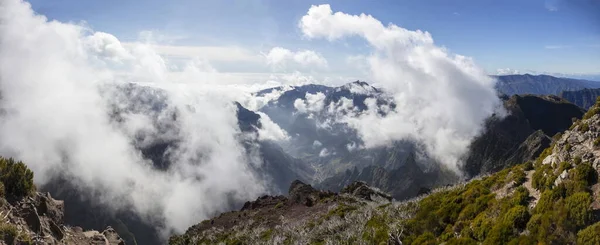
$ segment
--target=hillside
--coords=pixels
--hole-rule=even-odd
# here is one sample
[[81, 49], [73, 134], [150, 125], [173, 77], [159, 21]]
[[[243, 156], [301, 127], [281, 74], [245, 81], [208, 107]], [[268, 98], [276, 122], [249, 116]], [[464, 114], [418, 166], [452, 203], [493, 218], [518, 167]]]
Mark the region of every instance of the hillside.
[[498, 81], [496, 87], [498, 91], [507, 95], [522, 94], [553, 95], [558, 95], [564, 91], [574, 91], [589, 88], [600, 88], [600, 82], [568, 78], [563, 78], [546, 75], [535, 75], [525, 74], [523, 75], [509, 75], [495, 76]]
[[572, 124], [569, 130], [556, 136], [551, 146], [542, 152], [536, 160], [511, 167], [490, 175], [473, 179], [465, 183], [437, 189], [430, 194], [402, 202], [391, 201], [378, 191], [359, 183], [352, 184], [339, 194], [318, 191], [297, 183], [291, 186], [289, 197], [261, 197], [257, 201], [248, 203], [242, 210], [223, 214], [192, 227], [185, 234], [171, 237], [170, 244], [211, 244], [221, 242], [229, 244], [261, 243], [278, 244], [382, 244], [567, 244], [600, 244], [600, 185], [598, 179], [600, 168], [600, 100], [583, 117]]
[[600, 89], [581, 89], [583, 90], [571, 91], [564, 91], [560, 93], [560, 97], [564, 99], [585, 109], [589, 109], [590, 107], [594, 105], [595, 102], [597, 97], [600, 96]]
[[80, 227], [65, 226], [64, 215], [65, 205], [63, 201], [53, 199], [49, 193], [36, 192], [33, 182], [33, 174], [23, 163], [0, 157], [0, 244], [57, 244], [78, 245], [89, 244], [124, 245], [125, 243], [113, 228], [108, 227], [102, 232], [91, 230], [86, 232]]

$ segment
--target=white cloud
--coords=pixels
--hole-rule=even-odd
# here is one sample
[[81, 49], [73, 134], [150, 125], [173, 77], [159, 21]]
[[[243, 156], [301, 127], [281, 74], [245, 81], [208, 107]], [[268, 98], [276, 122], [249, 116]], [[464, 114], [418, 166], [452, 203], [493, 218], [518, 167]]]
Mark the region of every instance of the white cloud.
[[481, 130], [483, 121], [500, 107], [500, 102], [494, 89], [495, 80], [489, 77], [467, 57], [449, 54], [445, 49], [435, 46], [431, 34], [419, 30], [411, 31], [392, 24], [385, 26], [378, 20], [367, 14], [353, 15], [340, 12], [333, 13], [328, 4], [311, 7], [301, 19], [298, 25], [305, 36], [311, 39], [322, 38], [333, 41], [352, 36], [357, 36], [365, 39], [374, 50], [368, 58], [369, 69], [374, 81], [383, 87], [387, 92], [391, 93], [398, 109], [390, 112], [385, 117], [378, 113], [379, 108], [375, 100], [367, 100], [368, 111], [360, 114], [352, 113], [340, 114], [338, 120], [346, 123], [356, 129], [367, 147], [385, 145], [400, 139], [414, 139], [432, 156], [456, 170], [461, 158], [468, 150], [468, 146], [472, 139]]
[[517, 70], [509, 68], [498, 68], [496, 72], [497, 75], [511, 75], [520, 74], [519, 70]]
[[261, 127], [258, 132], [260, 141], [261, 140], [265, 140], [280, 141], [287, 140], [290, 138], [289, 137], [286, 131], [282, 129], [270, 119], [270, 117], [264, 113], [260, 112], [256, 112], [262, 117], [260, 119]]
[[310, 114], [316, 112], [320, 112], [324, 107], [325, 94], [320, 92], [319, 92], [315, 94], [307, 93], [305, 95], [305, 99], [296, 99], [294, 102], [294, 106], [298, 112], [302, 113], [306, 113]]
[[[246, 201], [264, 192], [264, 186], [251, 169], [252, 165], [238, 139], [240, 132], [232, 101], [244, 92], [236, 88], [203, 81], [217, 72], [210, 65], [196, 62], [178, 74], [182, 81], [175, 83], [171, 82], [170, 64], [153, 48], [175, 55], [199, 54], [206, 52], [214, 58], [243, 60], [248, 59], [243, 52], [215, 49], [177, 48], [138, 44], [124, 45], [112, 35], [94, 32], [81, 26], [52, 21], [34, 13], [29, 4], [18, 0], [2, 0], [0, 6], [0, 87], [3, 113], [0, 123], [0, 154], [25, 161], [35, 171], [35, 182], [42, 185], [56, 174], [63, 174], [84, 193], [94, 193], [94, 200], [117, 209], [126, 209], [135, 212], [143, 219], [154, 219], [165, 225], [164, 230], [182, 232], [191, 225], [217, 212], [226, 211], [231, 200]], [[169, 111], [177, 110], [177, 121], [164, 126], [160, 119], [170, 117], [168, 113], [148, 110], [124, 113], [124, 121], [115, 126], [110, 117], [109, 105], [127, 106], [140, 102], [113, 88], [125, 81], [135, 81], [143, 85], [161, 88], [165, 91]], [[168, 171], [155, 170], [141, 155], [129, 138], [133, 134], [149, 134], [148, 137], [164, 137], [154, 133], [160, 131], [158, 125], [168, 129], [165, 134], [181, 140], [181, 144], [171, 150], [173, 163]], [[272, 129], [268, 137], [279, 137], [282, 133]], [[156, 120], [149, 116], [158, 113]]]
[[298, 65], [304, 68], [318, 68], [320, 69], [327, 68], [328, 64], [326, 59], [320, 54], [314, 51], [310, 50], [303, 50], [295, 52], [291, 51], [291, 50], [279, 47], [274, 47], [265, 55], [266, 61], [269, 66], [276, 68], [284, 68], [291, 65], [291, 63]]
[[164, 56], [178, 58], [192, 59], [197, 58], [204, 59], [213, 62], [261, 62], [262, 58], [259, 54], [238, 46], [181, 46], [173, 45], [153, 44], [134, 42], [127, 42], [122, 44], [128, 48], [138, 45], [143, 44], [147, 45], [158, 54]]

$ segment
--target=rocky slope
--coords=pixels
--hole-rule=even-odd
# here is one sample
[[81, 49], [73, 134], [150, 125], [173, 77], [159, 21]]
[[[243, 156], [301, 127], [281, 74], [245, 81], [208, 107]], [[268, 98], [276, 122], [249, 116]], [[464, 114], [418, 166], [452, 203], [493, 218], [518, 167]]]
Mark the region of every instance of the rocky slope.
[[583, 90], [571, 91], [565, 91], [561, 92], [559, 96], [564, 99], [585, 109], [589, 109], [592, 105], [593, 106], [597, 97], [600, 96], [600, 89], [581, 89]]
[[471, 181], [433, 190], [430, 194], [402, 202], [390, 201], [386, 195], [361, 183], [355, 183], [342, 190], [340, 194], [318, 191], [299, 182], [293, 183], [288, 197], [265, 196], [246, 204], [242, 210], [223, 214], [192, 227], [184, 234], [172, 237], [169, 244], [212, 244], [216, 243], [237, 244], [587, 244], [600, 244], [600, 186], [598, 177], [600, 172], [600, 100], [581, 119], [573, 123], [569, 129], [555, 136], [555, 141], [532, 162], [516, 165]]

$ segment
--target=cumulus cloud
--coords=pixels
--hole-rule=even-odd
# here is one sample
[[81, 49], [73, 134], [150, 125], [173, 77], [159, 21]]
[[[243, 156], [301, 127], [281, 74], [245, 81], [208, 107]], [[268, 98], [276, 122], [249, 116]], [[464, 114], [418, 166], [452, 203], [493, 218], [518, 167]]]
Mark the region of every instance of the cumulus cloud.
[[320, 112], [324, 107], [325, 94], [320, 92], [314, 94], [308, 93], [305, 94], [305, 99], [296, 99], [294, 102], [294, 106], [298, 112], [310, 114], [316, 112]]
[[289, 139], [289, 137], [286, 131], [282, 129], [276, 124], [271, 120], [269, 116], [262, 112], [256, 112], [261, 116], [260, 121], [262, 127], [258, 130], [259, 138], [261, 140], [265, 140], [280, 141]]
[[[208, 65], [193, 64], [181, 74], [180, 81], [172, 83], [167, 62], [149, 44], [124, 45], [112, 35], [93, 31], [78, 25], [51, 21], [33, 12], [29, 4], [18, 0], [0, 0], [0, 89], [2, 93], [1, 108], [3, 112], [0, 122], [0, 155], [22, 159], [35, 171], [35, 182], [42, 185], [57, 174], [65, 176], [81, 189], [81, 193], [96, 193], [95, 200], [115, 208], [132, 210], [142, 217], [161, 221], [166, 231], [181, 231], [216, 212], [225, 211], [230, 200], [249, 200], [264, 192], [264, 187], [251, 170], [251, 166], [238, 139], [241, 133], [237, 125], [236, 108], [232, 102], [238, 92], [232, 92], [232, 88], [203, 82], [204, 72], [215, 73]], [[161, 110], [124, 111], [122, 120], [117, 125], [111, 117], [110, 106], [128, 107], [132, 98], [113, 88], [127, 81], [134, 81], [143, 86], [155, 87], [164, 91], [167, 109]], [[170, 129], [158, 137], [175, 137], [182, 142], [170, 151], [172, 164], [168, 172], [156, 170], [148, 160], [142, 158], [140, 151], [131, 139], [131, 135], [155, 134], [165, 128]], [[173, 111], [177, 111], [177, 121], [165, 126], [161, 118], [169, 117]], [[264, 137], [281, 137], [282, 133], [272, 128]], [[266, 118], [264, 124], [271, 126]]]
[[298, 65], [303, 68], [320, 68], [318, 69], [326, 68], [328, 65], [327, 60], [320, 54], [314, 51], [310, 50], [303, 50], [295, 52], [281, 47], [273, 47], [265, 56], [268, 65], [274, 68], [283, 68], [287, 67], [291, 65]]
[[500, 108], [500, 102], [494, 89], [495, 81], [489, 77], [467, 57], [451, 54], [444, 48], [436, 46], [430, 33], [419, 30], [411, 31], [393, 24], [384, 25], [378, 20], [367, 14], [353, 15], [341, 12], [333, 12], [329, 5], [325, 4], [311, 7], [301, 19], [298, 25], [304, 35], [310, 39], [322, 38], [332, 41], [355, 36], [365, 39], [373, 50], [372, 54], [367, 58], [370, 72], [375, 82], [382, 86], [392, 96], [397, 109], [382, 115], [380, 108], [374, 100], [366, 100], [367, 111], [359, 113], [347, 113], [339, 115], [338, 120], [347, 124], [357, 130], [366, 147], [386, 145], [401, 139], [413, 139], [423, 146], [427, 153], [453, 169], [457, 169], [461, 158], [467, 151], [472, 138], [478, 134], [482, 126], [482, 122]]

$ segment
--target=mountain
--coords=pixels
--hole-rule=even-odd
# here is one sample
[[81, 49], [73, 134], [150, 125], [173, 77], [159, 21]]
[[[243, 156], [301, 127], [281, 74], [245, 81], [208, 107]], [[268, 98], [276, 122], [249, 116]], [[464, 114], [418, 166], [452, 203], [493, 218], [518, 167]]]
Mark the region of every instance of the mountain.
[[497, 90], [502, 93], [507, 95], [522, 94], [553, 95], [558, 95], [564, 91], [574, 91], [589, 88], [600, 88], [600, 82], [568, 78], [562, 78], [545, 75], [535, 75], [526, 74], [522, 75], [510, 75], [494, 76], [498, 82], [496, 85]]
[[506, 167], [532, 160], [544, 149], [549, 146], [554, 135], [569, 128], [573, 119], [581, 118], [584, 113], [582, 109], [556, 96], [514, 95], [509, 98], [504, 97], [504, 106], [508, 113], [504, 118], [500, 119], [494, 116], [488, 119], [485, 126], [485, 131], [479, 136], [474, 139], [470, 146], [470, 152], [465, 160], [464, 171], [470, 176], [497, 171]]
[[571, 91], [564, 91], [560, 93], [560, 97], [564, 99], [585, 109], [589, 109], [590, 107], [594, 105], [595, 102], [597, 97], [600, 96], [600, 89], [581, 89], [583, 90]]
[[[391, 200], [386, 194], [361, 182], [352, 183], [338, 193], [319, 191], [298, 181], [291, 184], [288, 196], [263, 196], [252, 202], [247, 202], [241, 210], [221, 214], [191, 227], [183, 234], [171, 237], [169, 244], [253, 244], [496, 244], [598, 244], [600, 240], [600, 186], [598, 182], [600, 167], [600, 100], [582, 118], [571, 124], [569, 129], [555, 137], [555, 141], [533, 161], [512, 166], [495, 173], [472, 179], [470, 181], [436, 189], [418, 198], [400, 202]], [[547, 128], [535, 132], [553, 133]], [[524, 103], [517, 97], [514, 103]], [[539, 102], [539, 97], [531, 100]]]

